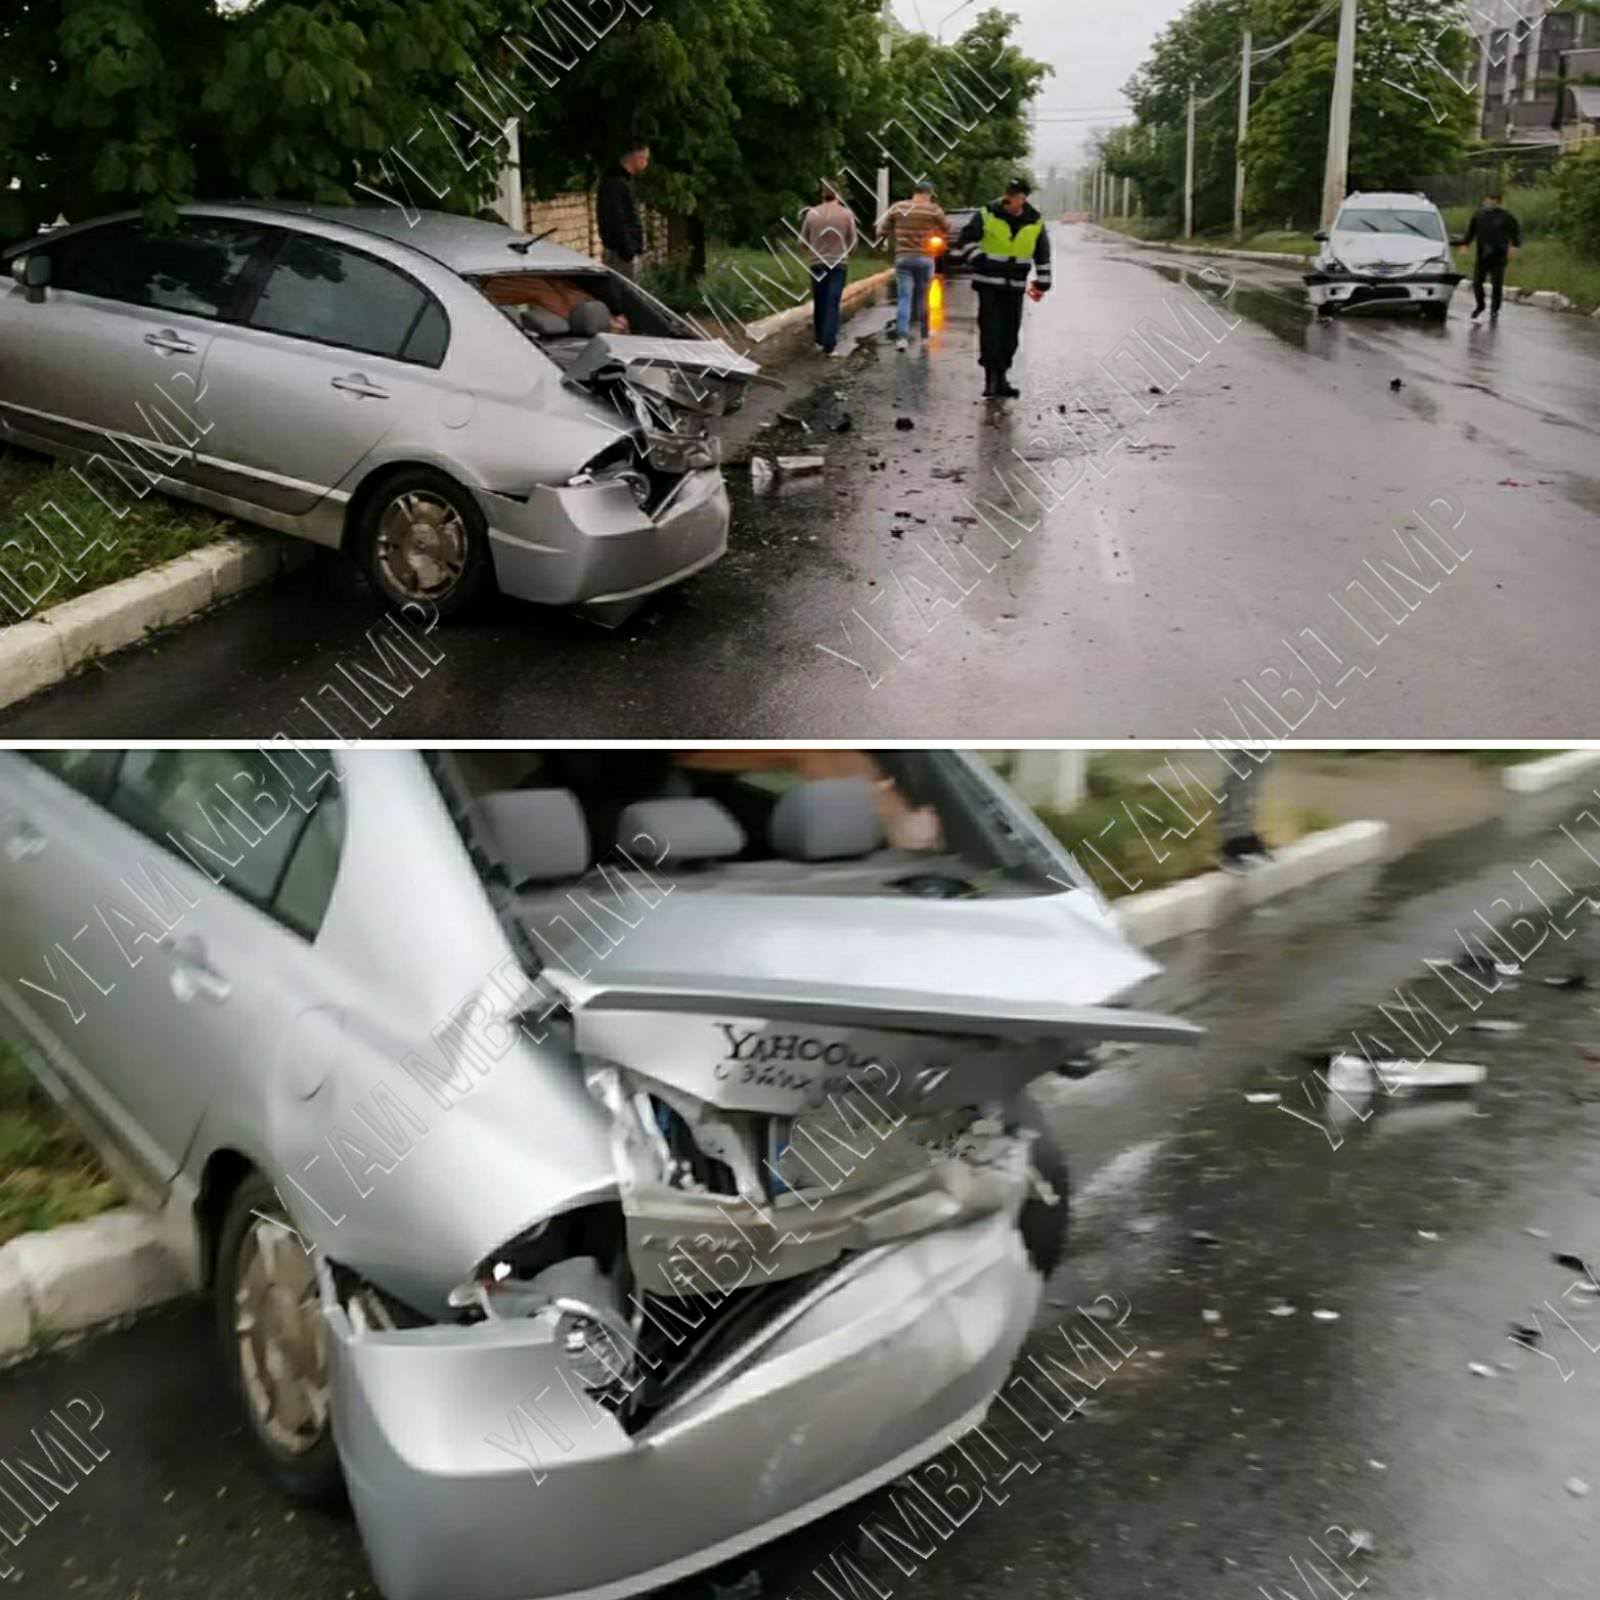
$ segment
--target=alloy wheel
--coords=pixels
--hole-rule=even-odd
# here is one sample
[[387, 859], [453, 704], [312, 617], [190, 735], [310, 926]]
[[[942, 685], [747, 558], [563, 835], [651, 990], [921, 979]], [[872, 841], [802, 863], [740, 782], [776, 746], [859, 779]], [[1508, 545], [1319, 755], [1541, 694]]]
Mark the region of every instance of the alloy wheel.
[[376, 556], [385, 576], [396, 591], [416, 599], [438, 599], [460, 583], [468, 561], [469, 538], [465, 523], [456, 508], [439, 495], [419, 490], [396, 495], [385, 507], [377, 527]]

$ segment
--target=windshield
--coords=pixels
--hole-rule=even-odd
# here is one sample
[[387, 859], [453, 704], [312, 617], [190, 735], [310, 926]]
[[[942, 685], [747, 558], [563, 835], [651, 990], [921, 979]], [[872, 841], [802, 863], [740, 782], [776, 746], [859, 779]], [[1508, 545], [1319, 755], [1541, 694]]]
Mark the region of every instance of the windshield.
[[1386, 234], [1408, 234], [1436, 242], [1445, 242], [1446, 236], [1440, 216], [1435, 210], [1351, 209], [1340, 211], [1335, 227], [1337, 231], [1368, 232]]

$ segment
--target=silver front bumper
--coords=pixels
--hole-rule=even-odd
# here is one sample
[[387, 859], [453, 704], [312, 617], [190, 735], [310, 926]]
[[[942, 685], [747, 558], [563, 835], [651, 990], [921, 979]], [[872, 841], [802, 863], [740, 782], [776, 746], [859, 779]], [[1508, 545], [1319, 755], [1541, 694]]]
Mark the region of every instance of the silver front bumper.
[[1042, 1289], [1008, 1217], [997, 1216], [874, 1251], [849, 1265], [761, 1344], [761, 1335], [722, 1380], [677, 1401], [631, 1438], [607, 1412], [579, 1400], [567, 1386], [555, 1348], [532, 1322], [356, 1334], [337, 1305], [327, 1311], [335, 1346], [334, 1422], [351, 1498], [382, 1593], [391, 1600], [607, 1600], [658, 1587], [729, 1559], [849, 1503], [932, 1456], [981, 1419], [1019, 1353]]
[[1428, 278], [1337, 277], [1321, 282], [1308, 282], [1308, 297], [1312, 308], [1348, 311], [1374, 311], [1418, 309], [1429, 306], [1449, 305], [1460, 279], [1458, 275]]
[[630, 605], [712, 563], [724, 553], [731, 514], [726, 487], [719, 468], [705, 468], [686, 474], [668, 502], [653, 514], [640, 509], [627, 485], [615, 483], [535, 488], [526, 501], [476, 491], [487, 522], [496, 579], [501, 591], [516, 598], [552, 605], [582, 605], [600, 610]]

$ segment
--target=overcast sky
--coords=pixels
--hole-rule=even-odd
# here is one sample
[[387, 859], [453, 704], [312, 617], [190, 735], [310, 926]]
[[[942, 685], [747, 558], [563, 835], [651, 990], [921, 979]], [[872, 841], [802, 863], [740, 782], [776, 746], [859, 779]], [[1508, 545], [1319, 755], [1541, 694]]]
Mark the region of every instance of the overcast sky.
[[[1128, 120], [1120, 89], [1145, 58], [1158, 33], [1185, 10], [1188, 0], [997, 0], [1003, 9], [1021, 17], [1018, 43], [1028, 54], [1052, 64], [1056, 76], [1047, 79], [1038, 101], [1040, 117], [1036, 168], [1042, 179], [1052, 162], [1067, 168], [1080, 157], [1086, 139], [1096, 128]], [[906, 25], [935, 33], [959, 0], [894, 0], [897, 17]], [[965, 15], [951, 16], [943, 36], [948, 40], [958, 37]], [[982, 10], [991, 0], [973, 0], [966, 13]]]

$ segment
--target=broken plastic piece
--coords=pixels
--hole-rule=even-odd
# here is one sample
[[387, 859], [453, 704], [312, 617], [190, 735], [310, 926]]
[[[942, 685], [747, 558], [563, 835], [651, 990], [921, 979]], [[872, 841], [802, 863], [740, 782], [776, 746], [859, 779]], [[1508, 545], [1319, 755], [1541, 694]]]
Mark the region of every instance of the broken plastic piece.
[[1317, 1309], [1312, 1312], [1313, 1319], [1324, 1322], [1330, 1322], [1339, 1320], [1341, 1314], [1337, 1311], [1326, 1309]]
[[1520, 1022], [1507, 1020], [1482, 1020], [1472, 1023], [1473, 1028], [1480, 1032], [1505, 1035], [1513, 1034], [1523, 1030], [1524, 1024]]
[[816, 455], [810, 456], [781, 456], [777, 458], [777, 465], [780, 471], [787, 476], [792, 476], [823, 471], [825, 464], [825, 457]]
[[760, 490], [770, 486], [774, 478], [773, 466], [765, 458], [751, 457], [750, 466], [752, 484], [755, 489]]
[[1338, 1054], [1330, 1061], [1328, 1085], [1334, 1093], [1368, 1095], [1378, 1086], [1394, 1096], [1474, 1088], [1485, 1081], [1488, 1070], [1481, 1064], [1453, 1062], [1427, 1062], [1396, 1060], [1370, 1062], [1365, 1058], [1348, 1054]]
[[1220, 1323], [1222, 1319], [1222, 1313], [1217, 1310], [1207, 1308], [1202, 1310], [1201, 1314], [1203, 1322], [1209, 1325], [1215, 1325]]
[[1588, 1482], [1575, 1476], [1568, 1478], [1565, 1482], [1565, 1487], [1568, 1493], [1576, 1497], [1586, 1496], [1590, 1491], [1590, 1486]]
[[1494, 1368], [1483, 1363], [1477, 1362], [1468, 1363], [1468, 1371], [1479, 1377], [1492, 1378], [1496, 1376]]
[[1251, 1092], [1244, 1095], [1248, 1104], [1276, 1104], [1281, 1103], [1282, 1095], [1276, 1092]]

